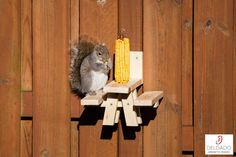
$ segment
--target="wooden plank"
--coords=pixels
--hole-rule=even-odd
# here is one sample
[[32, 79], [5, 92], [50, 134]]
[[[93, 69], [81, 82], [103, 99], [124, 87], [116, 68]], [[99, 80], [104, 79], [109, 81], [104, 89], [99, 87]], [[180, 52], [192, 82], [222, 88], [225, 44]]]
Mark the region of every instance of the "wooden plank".
[[193, 155], [182, 155], [182, 157], [193, 157]]
[[71, 124], [71, 143], [70, 147], [71, 149], [71, 153], [70, 157], [79, 157], [79, 135], [78, 124], [80, 124], [76, 121], [72, 121]]
[[70, 21], [71, 25], [70, 28], [71, 26], [70, 31], [70, 36], [72, 44], [78, 42], [79, 36], [79, 0], [71, 0], [70, 5], [70, 19], [71, 17]]
[[[71, 17], [70, 26], [70, 30], [71, 46], [74, 43], [78, 42], [79, 36], [79, 0], [71, 0], [70, 9], [70, 19]], [[79, 123], [77, 122], [72, 121], [71, 124], [71, 157], [78, 157], [79, 155], [79, 132], [78, 127]], [[78, 118], [80, 115], [80, 98], [71, 93], [71, 117], [76, 118], [74, 117]]]
[[21, 7], [20, 1], [16, 0], [9, 1], [7, 0], [1, 0], [0, 11], [1, 20], [0, 29], [0, 51], [1, 49], [0, 58], [0, 109], [1, 107], [0, 114], [0, 156], [5, 157], [14, 157], [20, 155], [20, 98], [21, 100], [20, 91], [20, 52], [21, 48], [20, 43], [20, 15]]
[[32, 91], [32, 13], [32, 1], [30, 0], [24, 0], [22, 1], [21, 2], [21, 53], [21, 90], [26, 91]]
[[81, 100], [80, 97], [76, 96], [72, 94], [71, 95], [71, 102], [70, 100], [71, 104], [71, 118], [79, 118], [81, 114], [81, 109], [82, 111], [81, 107], [82, 109], [80, 101]]
[[[119, 123], [120, 113], [120, 108], [118, 108], [115, 115], [115, 123]], [[118, 105], [117, 104], [117, 106], [118, 106]]]
[[[117, 14], [118, 12], [118, 0], [108, 0], [103, 4], [100, 3], [100, 1], [96, 1], [80, 0], [80, 35], [87, 35], [92, 38], [99, 41], [105, 42], [112, 57], [113, 55], [115, 43], [115, 40], [117, 36], [118, 24]], [[102, 120], [99, 119], [102, 118], [103, 112], [97, 109], [93, 111], [92, 109], [86, 112], [81, 114], [85, 116], [87, 112], [87, 116], [88, 119], [81, 117], [80, 122], [79, 128], [80, 132], [80, 156], [87, 157], [99, 157], [108, 156], [113, 157], [117, 156], [117, 133], [111, 131], [114, 129], [110, 129], [102, 128]], [[94, 123], [96, 125], [83, 125], [83, 123], [91, 123], [91, 119], [98, 119], [98, 121]], [[113, 76], [112, 71], [110, 76]], [[103, 140], [107, 138], [110, 140]], [[92, 118], [88, 118], [92, 115]]]
[[21, 116], [24, 117], [32, 117], [32, 113], [33, 97], [32, 92], [22, 92], [21, 95], [22, 95], [21, 98], [22, 96], [21, 103]]
[[138, 98], [134, 100], [134, 105], [137, 106], [152, 106], [157, 102], [163, 97], [163, 91], [149, 91], [145, 92], [138, 97], [136, 97]]
[[143, 52], [141, 51], [130, 51], [130, 77], [131, 81], [133, 79], [143, 79]]
[[[143, 49], [143, 16], [143, 1], [141, 0], [119, 0], [119, 30], [123, 30], [122, 29], [126, 30], [127, 37], [130, 39], [130, 49], [133, 51], [142, 51]], [[142, 127], [140, 127], [139, 131], [138, 129], [134, 129], [129, 127], [125, 127], [125, 124], [121, 124], [124, 120], [121, 120], [119, 126], [119, 156], [122, 157], [122, 156], [127, 157], [125, 156], [134, 157], [142, 157], [143, 148], [142, 147], [143, 140], [142, 131]], [[132, 65], [136, 65], [132, 63], [132, 62], [137, 60], [132, 60], [131, 59], [131, 67], [130, 71], [131, 73], [131, 77], [136, 76], [134, 77], [140, 77], [137, 73], [133, 76], [132, 71], [138, 72], [137, 71], [137, 68], [141, 74], [141, 75], [143, 79], [143, 63], [141, 64], [142, 68], [141, 69], [136, 67], [134, 68], [133, 69]], [[139, 93], [142, 92], [142, 88], [140, 88]], [[123, 117], [125, 116], [121, 116], [121, 118]], [[132, 55], [131, 58], [132, 59]]]
[[81, 105], [85, 106], [86, 105], [97, 106], [101, 104], [103, 102], [104, 98], [104, 96], [107, 94], [104, 92], [97, 92], [96, 95], [89, 95], [85, 96], [82, 100], [81, 98]]
[[119, 3], [119, 30], [125, 30], [126, 37], [127, 36], [130, 40], [130, 46], [131, 50], [138, 51], [142, 50], [142, 30], [143, 32], [142, 23], [142, 0], [130, 0], [128, 1], [124, 0], [120, 0]]
[[233, 130], [233, 106], [235, 106], [235, 102], [233, 102], [233, 53], [234, 49], [233, 44], [233, 30], [234, 26], [233, 19], [233, 6], [234, 0], [217, 0], [211, 1], [199, 0], [194, 2], [194, 22], [195, 26], [194, 31], [194, 100], [194, 156], [204, 156], [205, 154], [204, 148], [205, 144], [204, 137], [206, 133], [222, 134], [227, 133], [232, 134]]
[[147, 126], [144, 126], [144, 157], [165, 156], [177, 157], [182, 155], [181, 117], [182, 91], [181, 83], [182, 69], [181, 61], [182, 59], [181, 52], [181, 47], [182, 19], [181, 21], [182, 13], [182, 1], [177, 1], [167, 0], [163, 1], [149, 0], [145, 0], [144, 3], [144, 66], [144, 91], [157, 90], [164, 91], [165, 95], [157, 110], [157, 114], [153, 111], [143, 110], [142, 118], [144, 119]]
[[[33, 97], [33, 93], [31, 92], [22, 92], [21, 95], [22, 93], [21, 108], [21, 117], [32, 117], [32, 111]], [[76, 96], [72, 94], [71, 95], [71, 118], [79, 118], [80, 114], [80, 98], [79, 98]]]
[[[234, 1], [234, 47], [233, 62], [233, 104], [236, 104], [236, 27], [235, 29], [236, 23], [236, 4]], [[236, 116], [232, 116], [234, 117], [234, 151], [236, 154]], [[233, 105], [234, 112], [233, 115], [236, 115], [236, 105]]]
[[117, 109], [118, 99], [112, 98], [108, 98], [106, 102], [105, 103], [106, 105], [103, 118], [103, 125], [112, 126], [115, 124], [116, 113]]
[[122, 98], [122, 102], [124, 114], [126, 125], [127, 126], [138, 126], [137, 114], [135, 110], [134, 111], [133, 97], [133, 93], [130, 93], [127, 98], [123, 99]]
[[143, 80], [139, 79], [132, 79], [134, 80], [129, 80], [129, 82], [125, 84], [120, 84], [115, 81], [113, 81], [109, 83], [104, 87], [103, 91], [107, 93], [123, 93], [127, 94], [134, 90], [135, 89], [139, 86], [143, 84]]
[[33, 139], [32, 134], [32, 121], [30, 120], [21, 120], [21, 139], [20, 144], [21, 146], [20, 157], [31, 157], [33, 156], [32, 151], [32, 137]]
[[193, 0], [183, 0], [182, 20], [182, 125], [192, 125], [193, 120], [192, 116], [193, 116], [192, 112], [193, 105], [192, 100], [193, 102], [192, 91], [192, 79], [193, 75], [192, 66], [192, 53], [193, 55], [192, 48], [192, 42], [193, 16], [192, 18], [193, 14], [192, 15], [193, 9]]
[[33, 79], [34, 92], [33, 97], [33, 117], [34, 121], [33, 126], [33, 152], [34, 156], [45, 156], [70, 157], [70, 107], [68, 104], [69, 97], [68, 74], [69, 65], [68, 61], [69, 33], [69, 2], [62, 0], [57, 1], [53, 0], [47, 1], [35, 0], [33, 4], [33, 68], [34, 72]]
[[[79, 0], [71, 0], [70, 3], [70, 33], [71, 47], [74, 43], [78, 42], [79, 36]], [[80, 98], [77, 96], [71, 93], [71, 117], [78, 118], [80, 115]], [[70, 65], [70, 61], [68, 62]], [[69, 59], [70, 60], [70, 56]]]
[[183, 126], [182, 129], [182, 150], [185, 151], [193, 151], [193, 126]]

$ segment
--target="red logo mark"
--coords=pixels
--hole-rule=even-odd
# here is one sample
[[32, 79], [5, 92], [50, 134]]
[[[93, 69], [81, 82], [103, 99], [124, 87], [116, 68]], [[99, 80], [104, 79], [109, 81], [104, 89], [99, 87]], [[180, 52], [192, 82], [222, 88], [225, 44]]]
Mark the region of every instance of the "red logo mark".
[[223, 139], [223, 138], [220, 134], [217, 138], [216, 144], [218, 145], [222, 143]]

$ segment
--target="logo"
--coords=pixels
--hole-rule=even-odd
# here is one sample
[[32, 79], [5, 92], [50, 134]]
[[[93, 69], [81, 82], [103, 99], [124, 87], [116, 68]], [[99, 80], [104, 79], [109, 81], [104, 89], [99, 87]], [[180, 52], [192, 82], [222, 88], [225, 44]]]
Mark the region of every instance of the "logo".
[[216, 134], [206, 134], [205, 137], [205, 154], [208, 155], [233, 155], [233, 134], [220, 134], [222, 135]]
[[219, 135], [217, 138], [216, 144], [218, 145], [222, 143], [223, 139], [222, 135]]

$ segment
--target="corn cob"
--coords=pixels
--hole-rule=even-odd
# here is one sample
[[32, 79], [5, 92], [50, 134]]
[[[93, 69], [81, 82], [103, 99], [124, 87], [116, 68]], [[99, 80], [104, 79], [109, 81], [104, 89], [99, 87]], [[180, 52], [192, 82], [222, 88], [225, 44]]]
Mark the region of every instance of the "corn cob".
[[115, 51], [115, 80], [119, 83], [127, 83], [129, 81], [130, 75], [130, 50], [129, 39], [127, 38], [122, 39], [118, 39], [116, 40]]
[[120, 51], [121, 45], [122, 40], [118, 39], [117, 38], [115, 45], [115, 79], [119, 84], [121, 81], [121, 76], [120, 78], [121, 74], [121, 69], [117, 67], [120, 67], [120, 57], [121, 59], [120, 55]]
[[125, 74], [124, 76], [125, 82], [128, 82], [130, 77], [130, 47], [129, 40], [128, 38], [124, 38], [124, 64], [125, 68], [124, 66]]

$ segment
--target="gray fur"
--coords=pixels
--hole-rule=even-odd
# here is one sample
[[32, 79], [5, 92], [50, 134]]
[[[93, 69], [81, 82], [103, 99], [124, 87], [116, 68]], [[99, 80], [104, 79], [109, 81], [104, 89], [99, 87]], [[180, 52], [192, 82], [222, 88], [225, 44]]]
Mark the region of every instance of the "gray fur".
[[111, 59], [109, 55], [109, 53], [105, 45], [92, 43], [92, 42], [83, 41], [79, 43], [71, 50], [71, 63], [70, 76], [70, 80], [72, 91], [77, 94], [80, 94], [93, 93], [101, 89], [94, 89], [94, 85], [93, 87], [93, 91], [91, 86], [100, 81], [101, 77], [95, 78], [92, 77], [98, 77], [95, 75], [91, 75], [95, 73], [94, 72], [99, 75], [101, 74], [105, 74], [106, 75], [101, 75], [104, 82], [104, 77], [108, 75], [109, 71], [112, 67]]

